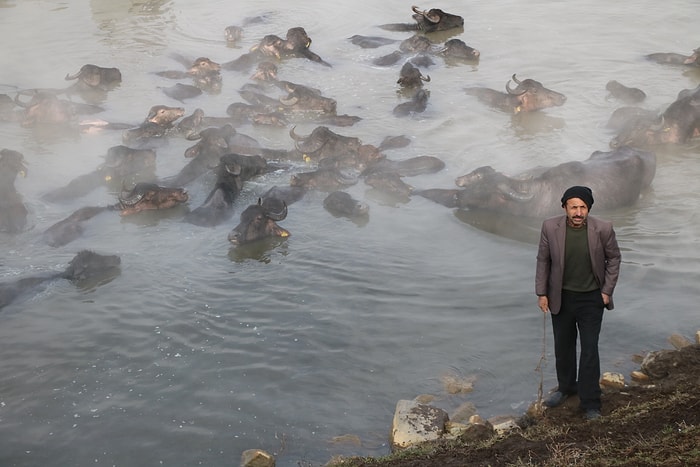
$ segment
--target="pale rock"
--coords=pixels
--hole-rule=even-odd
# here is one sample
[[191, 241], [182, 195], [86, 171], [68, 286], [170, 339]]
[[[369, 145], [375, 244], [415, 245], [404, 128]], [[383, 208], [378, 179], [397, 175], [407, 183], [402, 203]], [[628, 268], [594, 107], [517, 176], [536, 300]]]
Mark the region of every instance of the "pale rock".
[[692, 345], [691, 341], [685, 337], [679, 334], [672, 334], [667, 340], [678, 350], [688, 346]]
[[503, 415], [490, 418], [488, 420], [491, 424], [496, 434], [501, 435], [507, 433], [511, 431], [520, 429], [516, 417], [509, 415]]
[[635, 370], [636, 371], [632, 371], [630, 375], [633, 381], [635, 381], [639, 383], [646, 383], [650, 380], [649, 376], [645, 373], [641, 371]]
[[700, 344], [700, 330], [697, 330], [695, 334], [695, 338], [696, 344]]
[[402, 449], [425, 442], [439, 439], [445, 432], [445, 427], [446, 423], [449, 419], [448, 415], [444, 410], [420, 403], [413, 400], [399, 400], [397, 403], [393, 420], [391, 434], [391, 442], [392, 450]]
[[473, 425], [480, 425], [485, 426], [490, 429], [493, 430], [493, 426], [490, 422], [479, 415], [475, 414], [476, 415], [472, 415], [469, 419], [469, 423]]
[[262, 450], [258, 449], [250, 449], [243, 452], [241, 458], [241, 467], [275, 467], [275, 460], [273, 456]]
[[601, 378], [600, 383], [601, 385], [609, 388], [620, 389], [625, 388], [625, 380], [624, 375], [618, 373], [608, 372], [604, 372]]

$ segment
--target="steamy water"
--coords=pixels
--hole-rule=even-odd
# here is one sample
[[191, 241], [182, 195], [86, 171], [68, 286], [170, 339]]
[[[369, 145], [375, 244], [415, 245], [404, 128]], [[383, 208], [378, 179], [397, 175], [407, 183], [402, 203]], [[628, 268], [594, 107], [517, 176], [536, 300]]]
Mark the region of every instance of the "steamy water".
[[[0, 121], [0, 147], [21, 151], [28, 162], [28, 175], [15, 183], [31, 212], [31, 229], [18, 235], [0, 234], [0, 281], [63, 269], [80, 248], [121, 256], [121, 274], [108, 283], [84, 290], [59, 280], [25, 296], [0, 312], [0, 464], [9, 466], [158, 465], [236, 465], [243, 450], [258, 447], [276, 455], [278, 466], [321, 465], [334, 454], [382, 455], [389, 452], [388, 435], [396, 401], [424, 394], [436, 395], [435, 404], [449, 412], [471, 401], [483, 417], [522, 412], [537, 397], [544, 322], [533, 291], [538, 222], [454, 211], [418, 196], [403, 203], [380, 195], [361, 182], [347, 191], [370, 205], [369, 223], [357, 223], [330, 215], [322, 206], [323, 193], [312, 193], [292, 206], [281, 225], [293, 233], [284, 242], [234, 250], [226, 239], [241, 210], [271, 186], [288, 184], [290, 172], [275, 172], [247, 182], [230, 223], [207, 229], [182, 222], [183, 210], [125, 218], [103, 214], [76, 241], [56, 249], [42, 243], [41, 232], [82, 206], [113, 204], [115, 195], [102, 188], [70, 202], [45, 202], [40, 195], [98, 167], [109, 147], [121, 144], [121, 131], [39, 131]], [[279, 78], [313, 87], [338, 101], [338, 113], [362, 116], [359, 124], [331, 130], [377, 146], [385, 136], [407, 135], [412, 144], [385, 152], [392, 160], [432, 154], [446, 162], [442, 172], [405, 179], [416, 188], [451, 188], [456, 177], [487, 164], [510, 175], [534, 167], [586, 159], [595, 150], [606, 150], [613, 133], [604, 126], [612, 111], [623, 104], [608, 97], [604, 84], [613, 79], [646, 91], [645, 108], [662, 111], [680, 91], [700, 84], [700, 70], [649, 63], [642, 56], [654, 52], [690, 53], [697, 44], [697, 2], [607, 2], [448, 2], [419, 7], [442, 9], [465, 17], [464, 30], [454, 36], [482, 52], [479, 64], [448, 64], [438, 58], [428, 70], [430, 98], [425, 113], [397, 119], [391, 111], [401, 100], [396, 82], [400, 66], [376, 67], [371, 61], [396, 49], [397, 44], [365, 50], [347, 41], [356, 34], [405, 39], [411, 34], [381, 30], [377, 25], [411, 21], [411, 4], [395, 0], [334, 3], [299, 0], [288, 6], [274, 1], [147, 1], [101, 0], [66, 2], [0, 0], [0, 92], [14, 96], [17, 89], [66, 87], [63, 77], [87, 63], [120, 68], [124, 81], [105, 98], [99, 118], [115, 122], [141, 122], [153, 104], [183, 105], [162, 93], [172, 82], [154, 72], [181, 67], [170, 55], [205, 56], [220, 63], [236, 59], [268, 33], [283, 36], [290, 27], [303, 26], [313, 40], [310, 48], [333, 67], [294, 58], [279, 63]], [[700, 147], [696, 141], [683, 146], [659, 148], [657, 172], [651, 189], [633, 206], [597, 215], [613, 220], [624, 258], [613, 311], [605, 314], [601, 343], [602, 370], [627, 373], [636, 368], [631, 355], [665, 347], [669, 333], [692, 334], [698, 328]], [[469, 85], [502, 89], [512, 73], [535, 79], [568, 97], [565, 105], [517, 118], [489, 108], [464, 92]], [[184, 101], [187, 116], [198, 106], [208, 115], [223, 116], [251, 74], [223, 70], [223, 91]], [[157, 148], [159, 178], [176, 174], [186, 161], [182, 152], [193, 143], [175, 137]], [[287, 129], [241, 126], [239, 130], [271, 148], [292, 148]], [[238, 46], [227, 45], [222, 31], [250, 16], [263, 19], [246, 27]], [[204, 177], [188, 186], [190, 209], [202, 204], [212, 181]], [[550, 326], [546, 321], [545, 391], [555, 385]], [[449, 394], [444, 381], [463, 378], [474, 382], [472, 393]], [[333, 441], [344, 435], [358, 436], [360, 444]], [[309, 134], [316, 124], [298, 124], [297, 133]]]

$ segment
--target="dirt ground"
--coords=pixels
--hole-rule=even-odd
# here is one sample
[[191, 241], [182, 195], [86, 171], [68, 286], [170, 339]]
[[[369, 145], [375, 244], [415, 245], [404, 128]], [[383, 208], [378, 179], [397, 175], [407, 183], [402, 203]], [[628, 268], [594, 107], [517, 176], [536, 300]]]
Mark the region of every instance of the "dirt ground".
[[527, 415], [520, 420], [521, 429], [500, 437], [492, 437], [479, 441], [442, 442], [428, 448], [421, 448], [380, 459], [366, 458], [347, 459], [339, 465], [357, 467], [381, 466], [386, 467], [519, 466], [664, 466], [700, 466], [700, 345], [692, 345], [679, 350], [665, 351], [653, 368], [655, 377], [645, 385], [629, 385], [622, 389], [605, 389], [602, 397], [603, 409], [601, 419], [586, 422], [579, 410], [577, 398], [570, 398], [561, 406], [533, 416]]

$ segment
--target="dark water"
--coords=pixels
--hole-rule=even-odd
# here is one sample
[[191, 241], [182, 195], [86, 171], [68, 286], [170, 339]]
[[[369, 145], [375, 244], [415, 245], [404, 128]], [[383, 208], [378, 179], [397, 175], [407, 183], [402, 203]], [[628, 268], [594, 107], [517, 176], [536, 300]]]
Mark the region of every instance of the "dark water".
[[[359, 225], [325, 212], [320, 192], [292, 205], [283, 226], [293, 233], [284, 243], [243, 251], [232, 250], [225, 237], [236, 222], [207, 229], [181, 222], [181, 212], [124, 219], [103, 215], [79, 240], [58, 249], [41, 243], [40, 232], [81, 206], [112, 203], [114, 195], [103, 189], [67, 204], [42, 201], [41, 194], [99, 166], [108, 148], [121, 143], [121, 132], [76, 133], [35, 130], [0, 122], [0, 146], [21, 151], [29, 163], [29, 175], [15, 184], [31, 209], [33, 229], [16, 236], [0, 235], [0, 280], [6, 281], [40, 272], [61, 270], [82, 247], [122, 256], [122, 274], [107, 285], [83, 290], [59, 280], [3, 309], [0, 320], [0, 465], [236, 465], [242, 450], [257, 447], [276, 454], [279, 466], [326, 462], [334, 454], [384, 455], [396, 400], [429, 393], [448, 411], [470, 400], [484, 416], [523, 412], [537, 395], [544, 322], [533, 293], [537, 225], [506, 217], [458, 213], [419, 197], [403, 203], [384, 198], [360, 182], [348, 191], [370, 205], [370, 222]], [[153, 72], [179, 68], [171, 53], [223, 62], [235, 59], [267, 34], [284, 35], [289, 27], [303, 26], [313, 39], [312, 50], [333, 65], [331, 69], [298, 58], [279, 63], [280, 78], [313, 86], [338, 101], [338, 112], [362, 116], [358, 125], [332, 130], [376, 145], [387, 135], [408, 135], [410, 146], [386, 152], [393, 159], [433, 154], [447, 163], [443, 171], [406, 180], [417, 188], [452, 187], [454, 178], [485, 164], [508, 173], [587, 157], [595, 150], [606, 150], [613, 134], [603, 126], [619, 102], [607, 98], [605, 85], [611, 78], [646, 91], [645, 108], [663, 110], [681, 90], [700, 84], [700, 72], [651, 64], [642, 55], [659, 51], [688, 53], [695, 48], [697, 2], [614, 4], [607, 2], [499, 2], [426, 4], [465, 16], [465, 29], [456, 36], [482, 52], [478, 66], [438, 63], [430, 69], [428, 110], [417, 116], [397, 119], [390, 111], [403, 100], [396, 94], [399, 66], [377, 67], [370, 62], [396, 48], [360, 49], [346, 39], [355, 34], [409, 37], [376, 28], [379, 24], [410, 21], [410, 5], [399, 1], [331, 3], [302, 0], [285, 7], [276, 2], [134, 2], [97, 0], [89, 2], [0, 1], [0, 92], [67, 86], [62, 77], [86, 63], [119, 67], [124, 77], [121, 86], [108, 94], [99, 117], [111, 121], [141, 122], [152, 104], [181, 105], [163, 94], [162, 88], [174, 84]], [[660, 150], [653, 188], [633, 207], [600, 215], [614, 220], [624, 259], [614, 312], [606, 315], [601, 344], [604, 371], [630, 372], [632, 354], [663, 347], [669, 333], [693, 334], [697, 328], [700, 149], [697, 143]], [[565, 105], [517, 120], [483, 105], [462, 91], [471, 84], [501, 89], [513, 73], [538, 80], [569, 97]], [[222, 93], [186, 101], [187, 115], [200, 106], [210, 115], [224, 115], [249, 75], [225, 71]], [[158, 176], [174, 175], [186, 163], [182, 153], [192, 143], [176, 138], [158, 149]], [[247, 184], [236, 213], [272, 185], [288, 183], [289, 173], [273, 173]], [[267, 147], [291, 148], [287, 130], [240, 127]], [[255, 15], [263, 20], [247, 27], [238, 48], [225, 44], [223, 29]], [[474, 379], [473, 393], [450, 395], [443, 382], [456, 378]], [[210, 189], [204, 180], [188, 186], [191, 207], [199, 206]], [[550, 341], [544, 390], [555, 384]], [[333, 443], [334, 436], [359, 435], [362, 446]], [[308, 134], [316, 125], [303, 123], [296, 131]]]

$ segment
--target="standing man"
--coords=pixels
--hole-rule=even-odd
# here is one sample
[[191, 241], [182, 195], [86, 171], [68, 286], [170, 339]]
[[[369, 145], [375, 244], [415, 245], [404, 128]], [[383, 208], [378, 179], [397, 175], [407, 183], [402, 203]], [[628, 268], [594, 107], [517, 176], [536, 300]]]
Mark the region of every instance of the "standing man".
[[[543, 221], [537, 257], [535, 286], [539, 307], [544, 313], [551, 311], [553, 330], [558, 388], [543, 402], [546, 407], [559, 407], [570, 395], [579, 394], [580, 408], [585, 412], [585, 418], [591, 420], [601, 416], [600, 365], [598, 343], [604, 308], [613, 309], [612, 295], [618, 279], [621, 256], [612, 223], [587, 216], [594, 202], [591, 189], [584, 186], [572, 186], [565, 191], [561, 201], [565, 214]], [[577, 374], [577, 338], [580, 334], [581, 351]]]

